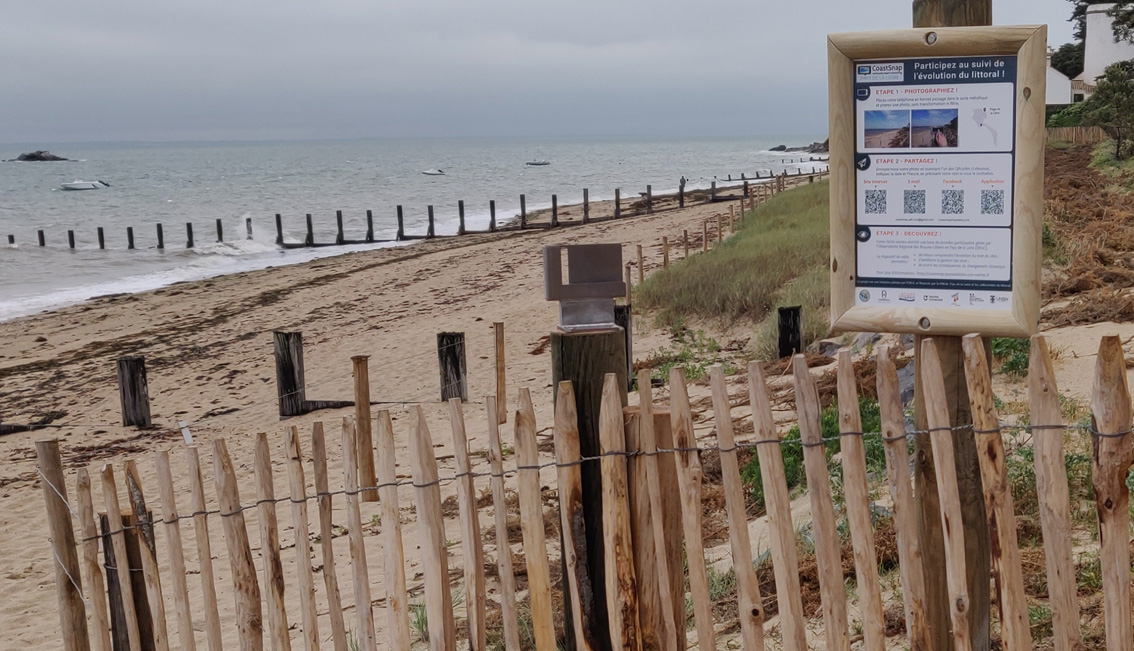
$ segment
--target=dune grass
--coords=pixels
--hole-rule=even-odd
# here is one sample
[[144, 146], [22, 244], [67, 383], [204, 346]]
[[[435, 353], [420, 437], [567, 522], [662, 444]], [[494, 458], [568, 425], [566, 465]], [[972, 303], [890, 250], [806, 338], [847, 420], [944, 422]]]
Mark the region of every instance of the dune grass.
[[826, 332], [827, 277], [826, 272], [829, 255], [829, 183], [807, 184], [779, 195], [746, 216], [735, 234], [707, 253], [694, 255], [650, 276], [636, 293], [637, 306], [654, 312], [660, 327], [680, 326], [686, 319], [717, 319], [732, 323], [742, 320], [761, 322], [778, 306], [804, 305], [804, 320], [807, 340]]

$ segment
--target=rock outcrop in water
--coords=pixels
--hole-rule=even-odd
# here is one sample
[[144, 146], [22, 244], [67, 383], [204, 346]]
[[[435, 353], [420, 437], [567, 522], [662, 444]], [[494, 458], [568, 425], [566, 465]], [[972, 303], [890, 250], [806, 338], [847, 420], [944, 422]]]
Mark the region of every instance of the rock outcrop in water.
[[35, 152], [24, 153], [20, 154], [14, 161], [27, 162], [61, 161], [66, 161], [70, 159], [57, 156], [52, 154], [48, 151], [44, 150], [33, 151]]

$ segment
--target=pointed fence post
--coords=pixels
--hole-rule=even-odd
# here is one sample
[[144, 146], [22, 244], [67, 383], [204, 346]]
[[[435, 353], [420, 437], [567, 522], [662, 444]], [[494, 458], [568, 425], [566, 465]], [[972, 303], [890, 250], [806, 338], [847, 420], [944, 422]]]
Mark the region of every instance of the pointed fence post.
[[[48, 515], [48, 526], [52, 548], [57, 600], [64, 651], [89, 651], [90, 647], [77, 551], [64, 478], [58, 440], [43, 440], [36, 443], [38, 470], [42, 474], [44, 498]], [[104, 595], [96, 594], [92, 598], [102, 599]]]

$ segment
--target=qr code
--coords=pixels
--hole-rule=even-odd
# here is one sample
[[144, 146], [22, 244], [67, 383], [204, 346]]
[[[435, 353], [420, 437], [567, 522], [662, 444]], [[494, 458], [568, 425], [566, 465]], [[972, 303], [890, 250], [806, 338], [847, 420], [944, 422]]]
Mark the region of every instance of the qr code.
[[965, 210], [965, 194], [963, 190], [944, 190], [942, 194], [942, 213], [948, 215], [956, 215], [963, 214]]
[[887, 211], [887, 190], [866, 190], [866, 214], [885, 214]]
[[904, 214], [926, 214], [926, 191], [922, 190], [906, 190], [904, 193]]
[[1004, 190], [982, 190], [981, 195], [981, 214], [986, 215], [1004, 215], [1004, 198], [1005, 194]]

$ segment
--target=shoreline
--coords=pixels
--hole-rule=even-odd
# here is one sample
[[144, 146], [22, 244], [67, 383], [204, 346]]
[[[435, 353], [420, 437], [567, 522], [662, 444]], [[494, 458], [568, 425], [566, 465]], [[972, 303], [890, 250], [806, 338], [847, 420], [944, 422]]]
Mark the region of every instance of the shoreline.
[[[421, 235], [413, 234], [404, 240], [307, 248], [265, 250], [248, 256], [280, 255], [280, 261], [251, 257], [241, 259], [237, 255], [205, 253], [201, 261], [208, 261], [212, 255], [223, 255], [226, 259], [235, 258], [234, 268], [215, 270], [198, 267], [184, 266], [51, 291], [47, 294], [0, 300], [0, 306], [11, 305], [11, 316], [0, 316], [0, 324], [31, 317], [120, 295], [137, 295], [187, 283], [201, 282], [257, 270], [289, 267], [356, 253], [405, 247], [429, 239]], [[438, 228], [450, 228], [455, 232], [438, 234], [433, 240], [456, 238], [488, 232], [488, 216], [487, 212], [469, 215], [470, 231], [463, 235], [457, 233], [457, 217], [437, 221]], [[757, 179], [717, 179], [718, 192], [723, 196], [742, 187], [745, 182], [755, 186], [771, 182], [772, 178], [764, 177]], [[578, 226], [581, 219], [582, 201], [558, 206], [561, 226]], [[550, 220], [551, 203], [534, 205], [526, 217], [532, 228], [546, 228]], [[613, 219], [613, 196], [608, 199], [595, 199], [590, 202], [591, 215], [596, 222]], [[640, 202], [644, 193], [622, 197], [623, 219], [636, 216], [632, 208]], [[677, 189], [660, 191], [653, 199], [659, 207], [677, 203]], [[497, 233], [519, 228], [521, 217], [518, 211], [511, 216], [498, 221]], [[686, 196], [704, 196], [710, 188], [687, 187]], [[237, 239], [222, 244], [239, 247], [250, 241], [267, 247], [262, 241]], [[196, 251], [207, 251], [210, 247], [223, 246], [217, 243], [201, 243]], [[121, 291], [116, 288], [106, 291], [107, 285], [127, 285]], [[29, 302], [35, 306], [27, 310], [16, 306]], [[820, 172], [827, 168], [827, 164], [815, 162]], [[810, 172], [787, 177], [809, 176]]]

